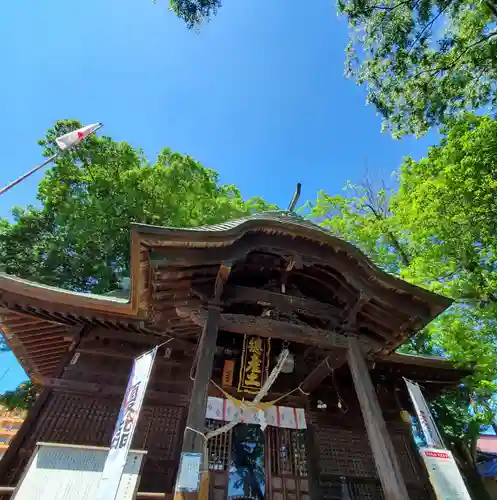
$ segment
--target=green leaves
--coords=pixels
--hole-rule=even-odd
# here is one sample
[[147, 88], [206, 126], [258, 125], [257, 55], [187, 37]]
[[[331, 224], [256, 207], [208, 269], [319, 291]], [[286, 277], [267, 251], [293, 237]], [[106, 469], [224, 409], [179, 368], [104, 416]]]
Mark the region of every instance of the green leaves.
[[187, 27], [190, 29], [200, 25], [204, 20], [208, 20], [217, 13], [222, 4], [221, 0], [169, 0], [170, 11], [171, 10], [186, 23]]
[[[496, 414], [491, 400], [496, 391], [497, 369], [497, 237], [497, 121], [487, 117], [465, 113], [457, 119], [451, 119], [440, 145], [430, 149], [427, 156], [418, 162], [407, 158], [399, 170], [397, 191], [389, 191], [382, 187], [373, 190], [370, 180], [359, 186], [347, 185], [344, 195], [331, 196], [321, 191], [315, 204], [309, 205], [310, 215], [334, 233], [359, 247], [380, 267], [415, 284], [455, 298], [455, 304], [400, 350], [411, 353], [447, 355], [459, 366], [472, 368], [473, 372], [458, 391], [446, 395], [435, 403], [436, 413], [445, 436], [451, 442], [458, 439], [470, 444], [475, 439], [481, 425], [489, 425]], [[476, 404], [469, 405], [469, 395]]]
[[37, 388], [29, 381], [21, 383], [14, 391], [7, 391], [3, 394], [0, 394], [0, 405], [5, 407], [9, 410], [28, 410], [34, 403], [38, 395]]
[[[39, 187], [38, 196], [42, 208], [14, 208], [14, 224], [3, 220], [0, 226], [0, 264], [5, 272], [44, 283], [74, 290], [102, 293], [117, 288], [120, 277], [128, 275], [129, 257], [129, 230], [132, 222], [159, 225], [189, 227], [220, 222], [245, 215], [253, 211], [274, 208], [257, 199], [245, 201], [234, 185], [219, 185], [218, 173], [204, 167], [192, 158], [166, 149], [162, 150], [154, 164], [149, 163], [142, 153], [126, 143], [116, 142], [108, 137], [98, 138], [92, 135], [76, 149], [61, 156], [54, 167], [48, 170]], [[49, 156], [55, 148], [55, 137], [81, 126], [78, 122], [62, 121], [57, 123], [40, 143], [45, 149], [44, 153]]]
[[475, 2], [464, 0], [384, 0], [379, 3], [373, 0], [341, 0], [338, 4], [338, 11], [348, 17], [351, 41], [346, 51], [346, 75], [367, 86], [368, 102], [374, 105], [383, 119], [384, 128], [389, 130], [395, 138], [410, 133], [422, 136], [431, 127], [440, 123], [445, 124], [453, 117], [462, 114], [469, 109], [478, 109], [486, 105], [492, 110], [496, 109], [496, 83], [497, 31], [494, 24], [497, 19], [497, 9], [493, 0], [479, 0]]

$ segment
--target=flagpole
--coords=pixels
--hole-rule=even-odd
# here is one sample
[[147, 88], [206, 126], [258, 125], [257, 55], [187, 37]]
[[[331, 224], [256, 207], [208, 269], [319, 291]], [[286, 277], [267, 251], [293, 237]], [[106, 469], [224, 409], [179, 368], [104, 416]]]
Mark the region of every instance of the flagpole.
[[[0, 195], [2, 195], [31, 175], [38, 171], [42, 168], [56, 159], [63, 150], [60, 150], [48, 158], [42, 163], [33, 168], [0, 190]], [[88, 136], [93, 134], [103, 126], [103, 123], [99, 123], [97, 127], [94, 128]], [[71, 147], [77, 146], [81, 141]]]
[[59, 151], [53, 155], [45, 160], [44, 162], [37, 166], [33, 168], [0, 190], [0, 195], [1, 195], [8, 191], [16, 185], [42, 168], [56, 159], [59, 154]]

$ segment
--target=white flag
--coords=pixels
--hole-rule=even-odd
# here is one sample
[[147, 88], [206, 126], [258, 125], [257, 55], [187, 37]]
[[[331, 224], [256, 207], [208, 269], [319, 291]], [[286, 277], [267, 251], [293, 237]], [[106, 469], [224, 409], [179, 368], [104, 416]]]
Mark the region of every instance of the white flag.
[[56, 142], [59, 148], [63, 151], [74, 146], [79, 143], [92, 133], [102, 127], [103, 123], [96, 123], [81, 128], [63, 135], [57, 138]]
[[429, 448], [442, 448], [444, 447], [437, 427], [418, 384], [413, 383], [409, 380], [405, 379], [406, 384], [425, 438]]
[[98, 487], [96, 500], [115, 500], [134, 433], [143, 401], [157, 349], [157, 347], [135, 359], [130, 377], [113, 435], [110, 448]]

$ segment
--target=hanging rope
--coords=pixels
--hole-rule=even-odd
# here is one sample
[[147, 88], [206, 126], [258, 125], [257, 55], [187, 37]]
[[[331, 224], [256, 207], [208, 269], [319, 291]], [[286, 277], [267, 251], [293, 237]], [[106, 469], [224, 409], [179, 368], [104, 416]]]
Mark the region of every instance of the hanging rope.
[[273, 405], [270, 403], [261, 403], [261, 401], [266, 395], [269, 390], [280, 373], [289, 354], [289, 350], [287, 348], [282, 351], [277, 364], [272, 370], [270, 375], [259, 392], [252, 401], [239, 400], [228, 394], [213, 381], [211, 381], [221, 392], [241, 410], [241, 415], [222, 427], [206, 434], [207, 441], [213, 437], [228, 431], [232, 429], [236, 425], [241, 422], [244, 410], [249, 409], [258, 411]]

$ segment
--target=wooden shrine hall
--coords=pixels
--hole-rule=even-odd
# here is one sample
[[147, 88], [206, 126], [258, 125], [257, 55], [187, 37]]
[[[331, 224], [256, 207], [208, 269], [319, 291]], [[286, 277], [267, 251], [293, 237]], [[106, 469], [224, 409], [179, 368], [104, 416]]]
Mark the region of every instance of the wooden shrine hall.
[[131, 229], [130, 296], [83, 294], [33, 283], [13, 276], [0, 275], [0, 326], [16, 357], [42, 392], [0, 463], [0, 497], [18, 482], [37, 441], [108, 447], [134, 358], [169, 338], [173, 339], [159, 349], [131, 448], [147, 451], [136, 498], [172, 498], [181, 452], [204, 452], [204, 434], [226, 425], [231, 410], [256, 396], [284, 350], [289, 353], [268, 393], [260, 404], [264, 425], [249, 419], [208, 440], [209, 498], [216, 500], [266, 499], [283, 500], [357, 499], [420, 500], [435, 498], [413, 440], [407, 412], [412, 412], [403, 377], [419, 382], [428, 397], [457, 384], [464, 374], [442, 358], [401, 355], [394, 351], [450, 305], [449, 300], [383, 273], [354, 247], [290, 212], [268, 212], [213, 226], [185, 229], [135, 225]]

